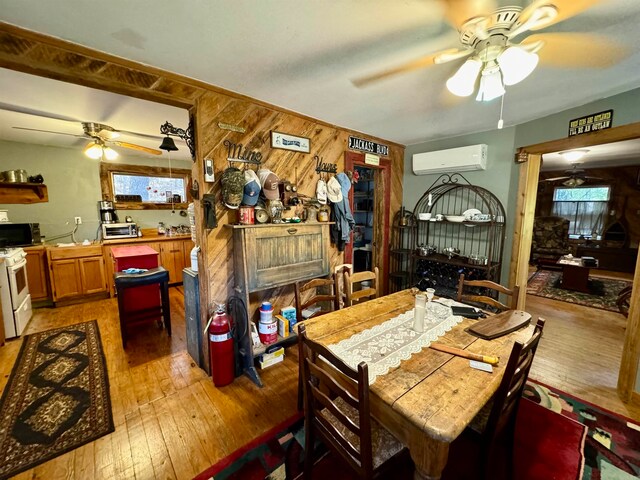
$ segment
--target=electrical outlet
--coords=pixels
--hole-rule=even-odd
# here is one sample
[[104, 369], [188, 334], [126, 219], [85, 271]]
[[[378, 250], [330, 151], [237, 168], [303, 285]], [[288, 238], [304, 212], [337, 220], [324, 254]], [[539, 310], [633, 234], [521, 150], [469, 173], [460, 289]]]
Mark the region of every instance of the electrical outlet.
[[78, 216], [76, 216], [75, 218], [74, 216], [75, 224], [78, 225], [82, 224], [82, 218]]

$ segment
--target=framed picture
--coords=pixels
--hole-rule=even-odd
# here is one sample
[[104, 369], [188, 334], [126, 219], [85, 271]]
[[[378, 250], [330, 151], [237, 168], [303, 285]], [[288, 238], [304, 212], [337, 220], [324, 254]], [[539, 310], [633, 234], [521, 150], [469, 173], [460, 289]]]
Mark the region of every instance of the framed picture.
[[274, 148], [289, 150], [305, 153], [310, 153], [310, 139], [308, 138], [296, 136], [275, 131], [271, 131], [271, 147]]

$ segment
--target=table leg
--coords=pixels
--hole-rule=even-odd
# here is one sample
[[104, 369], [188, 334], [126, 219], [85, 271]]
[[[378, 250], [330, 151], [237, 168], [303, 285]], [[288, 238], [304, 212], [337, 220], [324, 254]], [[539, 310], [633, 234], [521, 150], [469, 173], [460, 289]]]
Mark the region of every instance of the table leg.
[[409, 448], [411, 457], [415, 465], [414, 480], [439, 480], [447, 463], [449, 447], [449, 443], [443, 442], [428, 438], [423, 435], [410, 442]]

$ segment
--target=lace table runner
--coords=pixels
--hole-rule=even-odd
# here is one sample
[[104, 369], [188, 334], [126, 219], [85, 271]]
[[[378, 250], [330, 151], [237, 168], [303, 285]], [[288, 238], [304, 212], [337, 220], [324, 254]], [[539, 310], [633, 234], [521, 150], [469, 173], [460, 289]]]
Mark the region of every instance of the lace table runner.
[[358, 333], [336, 344], [327, 347], [352, 368], [357, 369], [357, 365], [364, 360], [368, 365], [369, 383], [373, 384], [378, 376], [384, 375], [392, 368], [398, 367], [403, 360], [407, 360], [414, 354], [429, 346], [433, 341], [442, 336], [463, 320], [463, 317], [452, 315], [450, 306], [469, 306], [450, 300], [444, 299], [439, 302], [431, 302], [427, 307], [427, 314], [424, 324], [424, 332], [420, 333], [413, 330], [414, 310], [410, 310], [367, 330]]

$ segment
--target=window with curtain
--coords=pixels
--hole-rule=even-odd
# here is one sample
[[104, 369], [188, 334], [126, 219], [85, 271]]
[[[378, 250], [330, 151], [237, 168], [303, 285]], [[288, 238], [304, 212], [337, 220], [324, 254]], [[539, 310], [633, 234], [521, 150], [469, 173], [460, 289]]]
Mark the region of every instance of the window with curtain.
[[556, 187], [554, 191], [553, 200], [552, 214], [570, 220], [569, 238], [578, 238], [582, 235], [586, 238], [601, 239], [604, 227], [604, 222], [610, 197], [610, 186], [598, 186], [596, 187], [576, 187], [570, 188]]

